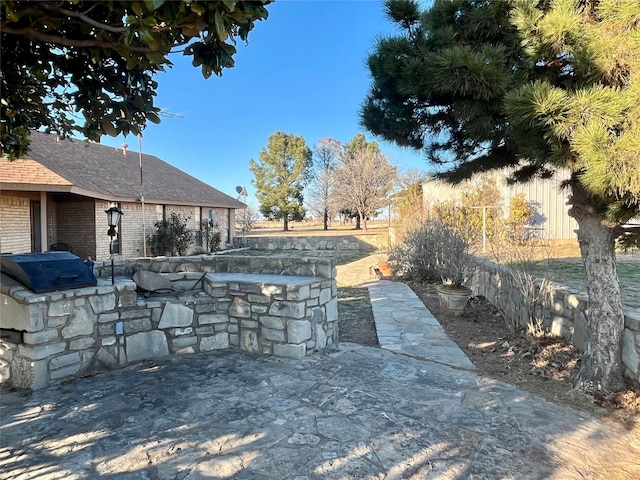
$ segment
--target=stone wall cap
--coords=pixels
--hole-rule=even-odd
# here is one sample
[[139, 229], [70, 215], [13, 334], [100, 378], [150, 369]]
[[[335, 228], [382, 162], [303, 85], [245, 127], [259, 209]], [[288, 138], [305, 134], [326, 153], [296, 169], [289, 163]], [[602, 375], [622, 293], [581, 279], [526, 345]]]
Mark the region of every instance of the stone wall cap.
[[299, 286], [310, 285], [324, 279], [317, 277], [313, 277], [286, 275], [265, 274], [251, 273], [208, 273], [206, 276], [207, 280], [213, 283], [226, 283], [231, 282], [257, 284], [263, 285], [292, 286]]

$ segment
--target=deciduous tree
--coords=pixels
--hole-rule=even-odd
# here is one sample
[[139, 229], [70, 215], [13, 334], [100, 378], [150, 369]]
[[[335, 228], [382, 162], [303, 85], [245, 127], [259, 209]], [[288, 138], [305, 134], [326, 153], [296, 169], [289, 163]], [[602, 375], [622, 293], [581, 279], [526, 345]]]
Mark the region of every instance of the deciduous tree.
[[367, 230], [367, 219], [377, 214], [378, 209], [388, 205], [390, 194], [396, 174], [396, 169], [380, 151], [376, 142], [367, 143], [363, 134], [357, 134], [350, 142], [344, 145], [338, 166], [335, 170], [334, 185], [334, 195], [338, 204], [342, 206], [343, 211], [357, 211], [361, 226]]
[[2, 92], [0, 134], [3, 154], [10, 158], [20, 157], [28, 151], [30, 129], [45, 128], [66, 137], [76, 132], [93, 141], [99, 141], [102, 135], [137, 134], [145, 127], [147, 120], [159, 123], [159, 109], [153, 104], [157, 83], [153, 78], [154, 74], [172, 65], [168, 55], [180, 48], [182, 53], [193, 58], [193, 66], [200, 67], [205, 78], [234, 66], [235, 43], [238, 39], [246, 41], [257, 20], [264, 20], [269, 15], [265, 7], [272, 0], [199, 2], [154, 0], [136, 1], [39, 1], [1, 0], [0, 32], [2, 49], [1, 64], [1, 88]]
[[437, 1], [423, 13], [418, 2], [409, 0], [387, 0], [386, 13], [400, 29], [399, 35], [379, 40], [368, 62], [374, 82], [362, 108], [362, 122], [371, 131], [395, 143], [426, 151], [430, 159], [444, 168], [442, 177], [456, 182], [477, 172], [514, 166], [513, 180], [526, 180], [536, 175], [549, 177], [562, 168], [570, 172], [566, 184], [571, 189], [570, 212], [580, 226], [577, 233], [585, 266], [590, 305], [585, 349], [576, 383], [607, 389], [622, 388], [621, 338], [624, 325], [620, 288], [616, 272], [615, 239], [625, 231], [623, 224], [640, 212], [640, 4], [635, 0], [557, 0], [552, 2], [451, 0]]
[[323, 218], [323, 229], [327, 231], [330, 218], [335, 210], [332, 199], [332, 192], [334, 180], [333, 177], [334, 170], [337, 164], [341, 148], [340, 142], [331, 138], [323, 138], [316, 143], [313, 149], [313, 175], [309, 187], [309, 195], [308, 204], [313, 211]]
[[524, 193], [519, 193], [510, 200], [508, 207], [508, 215], [505, 226], [507, 229], [508, 237], [513, 240], [520, 243], [527, 240], [526, 228], [535, 212], [526, 199]]
[[395, 210], [398, 216], [400, 224], [405, 228], [410, 228], [425, 220], [426, 213], [423, 204], [423, 183], [429, 179], [429, 175], [417, 169], [409, 169], [398, 173], [397, 178], [397, 190], [394, 195], [393, 204]]
[[240, 231], [243, 236], [251, 231], [255, 228], [256, 224], [260, 218], [260, 216], [253, 206], [249, 205], [244, 209], [236, 210], [235, 223], [236, 231]]
[[312, 154], [303, 137], [283, 133], [278, 131], [269, 137], [268, 145], [261, 150], [259, 161], [250, 160], [250, 169], [256, 178], [251, 182], [256, 188], [256, 195], [260, 204], [259, 209], [261, 214], [268, 219], [283, 220], [283, 230], [288, 231], [289, 220], [304, 220], [305, 211], [303, 204], [303, 190], [310, 177], [312, 166]]

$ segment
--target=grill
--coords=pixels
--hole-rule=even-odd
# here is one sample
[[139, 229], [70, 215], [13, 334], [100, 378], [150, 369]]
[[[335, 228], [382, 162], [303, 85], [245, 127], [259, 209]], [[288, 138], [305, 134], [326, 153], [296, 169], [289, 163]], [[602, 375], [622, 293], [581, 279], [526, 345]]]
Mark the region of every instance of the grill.
[[79, 257], [69, 252], [61, 251], [51, 251], [53, 252], [18, 254], [11, 254], [1, 255], [0, 266], [3, 273], [13, 278], [35, 293], [39, 293], [70, 289], [97, 285], [97, 281], [90, 267], [85, 264]]

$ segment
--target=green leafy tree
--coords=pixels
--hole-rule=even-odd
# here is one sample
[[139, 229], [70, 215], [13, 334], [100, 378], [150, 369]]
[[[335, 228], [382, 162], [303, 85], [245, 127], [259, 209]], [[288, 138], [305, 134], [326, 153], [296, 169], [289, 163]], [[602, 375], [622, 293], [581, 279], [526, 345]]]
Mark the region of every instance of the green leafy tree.
[[396, 177], [396, 169], [380, 151], [377, 142], [366, 142], [364, 134], [357, 134], [351, 141], [343, 146], [338, 165], [335, 169], [333, 194], [342, 212], [357, 212], [358, 218], [356, 229], [360, 229], [360, 224], [366, 231], [368, 219], [376, 216], [379, 209], [389, 204], [389, 195], [393, 187], [393, 183]]
[[340, 215], [342, 220], [341, 220], [343, 224], [347, 224], [348, 222], [350, 225], [355, 218], [356, 223], [355, 228], [357, 230], [361, 229], [360, 221], [360, 217], [357, 211], [348, 208], [344, 208], [338, 211]]
[[624, 232], [623, 224], [640, 212], [640, 51], [639, 32], [640, 4], [635, 0], [572, 1], [483, 1], [463, 0], [437, 1], [423, 13], [418, 2], [409, 0], [387, 0], [385, 13], [401, 29], [397, 36], [380, 39], [367, 62], [374, 80], [361, 112], [363, 124], [374, 133], [402, 145], [426, 151], [430, 160], [441, 166], [443, 178], [456, 182], [480, 171], [514, 166], [513, 181], [552, 175], [561, 169], [569, 169], [567, 187], [571, 189], [570, 212], [580, 226], [577, 233], [585, 266], [590, 305], [585, 350], [575, 384], [615, 390], [622, 387], [621, 339], [624, 321], [615, 257], [615, 239]]
[[1, 89], [2, 93], [0, 133], [3, 154], [12, 159], [22, 156], [28, 151], [30, 129], [46, 128], [68, 138], [74, 131], [93, 141], [99, 141], [102, 135], [139, 134], [148, 120], [159, 124], [159, 109], [153, 105], [158, 84], [152, 76], [172, 65], [168, 55], [177, 49], [192, 57], [194, 67], [201, 67], [203, 76], [221, 75], [223, 69], [233, 67], [236, 39], [246, 41], [257, 20], [266, 20], [268, 13], [265, 7], [272, 0], [199, 2], [154, 0], [136, 1], [39, 1], [1, 0], [0, 34], [2, 47], [1, 66]]
[[252, 183], [256, 188], [256, 196], [260, 204], [259, 211], [267, 219], [283, 220], [283, 231], [289, 231], [289, 221], [296, 221], [303, 220], [305, 215], [303, 189], [309, 181], [312, 169], [312, 152], [307, 146], [304, 138], [278, 131], [269, 137], [267, 146], [261, 150], [259, 162], [250, 159], [250, 169], [255, 178]]

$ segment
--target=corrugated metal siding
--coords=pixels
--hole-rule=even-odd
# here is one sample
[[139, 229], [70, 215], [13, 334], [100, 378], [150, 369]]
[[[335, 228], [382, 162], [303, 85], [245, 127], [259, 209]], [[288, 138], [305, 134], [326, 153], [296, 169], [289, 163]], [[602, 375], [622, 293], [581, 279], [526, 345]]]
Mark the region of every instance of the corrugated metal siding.
[[[508, 212], [508, 207], [511, 199], [520, 193], [524, 193], [525, 197], [531, 206], [536, 212], [534, 219], [535, 225], [543, 230], [543, 238], [556, 239], [576, 239], [577, 222], [567, 214], [569, 207], [566, 203], [569, 196], [569, 191], [560, 187], [562, 183], [570, 173], [561, 170], [553, 179], [535, 179], [525, 184], [508, 185], [506, 181], [509, 172], [495, 172], [500, 179], [498, 183], [503, 185], [502, 197], [506, 215]], [[459, 201], [462, 189], [466, 187], [467, 183], [454, 187], [439, 181], [431, 181], [423, 184], [423, 207], [428, 210], [435, 203], [450, 200]]]
[[566, 205], [569, 195], [569, 191], [560, 187], [564, 178], [560, 177], [549, 179], [534, 179], [528, 183], [505, 186], [505, 205], [509, 204], [510, 199], [522, 192], [531, 206], [536, 212], [534, 219], [535, 225], [544, 229], [544, 237], [552, 239], [575, 239], [577, 226], [576, 221], [567, 214], [570, 206]]

